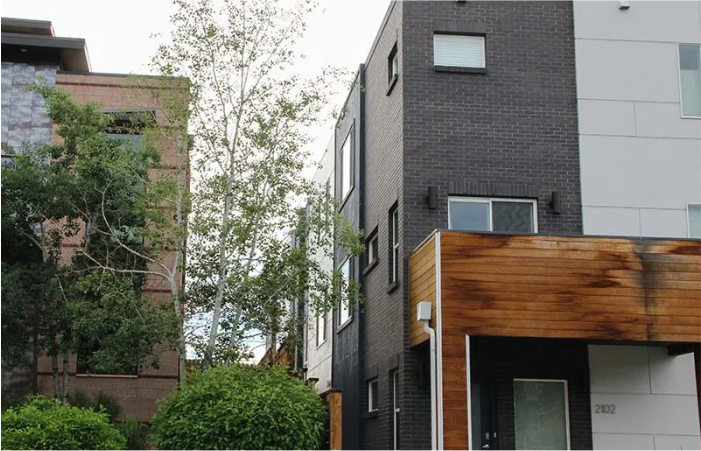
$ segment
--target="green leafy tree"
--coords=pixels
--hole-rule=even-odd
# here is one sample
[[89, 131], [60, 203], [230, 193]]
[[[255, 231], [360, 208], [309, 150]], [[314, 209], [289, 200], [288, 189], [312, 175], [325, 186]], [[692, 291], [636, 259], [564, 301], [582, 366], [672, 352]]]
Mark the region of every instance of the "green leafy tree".
[[[136, 148], [106, 133], [116, 126], [113, 116], [101, 114], [96, 104], [78, 105], [66, 94], [43, 85], [29, 88], [41, 93], [62, 144], [29, 147], [17, 152], [10, 163], [2, 166], [2, 192], [3, 276], [2, 280], [3, 358], [6, 351], [17, 361], [29, 345], [37, 355], [42, 350], [51, 357], [55, 396], [65, 401], [68, 390], [68, 370], [59, 378], [59, 358], [63, 358], [63, 368], [68, 369], [68, 356], [90, 342], [95, 348], [87, 367], [96, 371], [120, 372], [125, 368], [140, 368], [157, 365], [156, 346], [173, 347], [173, 334], [177, 332], [177, 315], [154, 307], [141, 293], [145, 278], [150, 274], [150, 265], [163, 255], [169, 225], [168, 210], [161, 208], [161, 193], [169, 189], [165, 182], [150, 179], [149, 171], [159, 165], [159, 151], [148, 137]], [[27, 331], [5, 345], [5, 338], [22, 328]], [[61, 245], [69, 240], [74, 243], [72, 256]]]
[[[289, 324], [288, 302], [303, 299], [306, 292], [315, 312], [338, 307], [334, 271], [325, 271], [313, 261], [318, 249], [332, 253], [339, 244], [353, 256], [359, 253], [359, 232], [339, 233], [351, 230], [340, 218], [324, 187], [316, 186], [303, 178], [302, 173], [309, 163], [310, 128], [328, 113], [329, 97], [338, 84], [340, 72], [326, 69], [317, 77], [305, 78], [293, 73], [297, 59], [296, 44], [305, 32], [307, 15], [316, 7], [313, 2], [284, 3], [259, 0], [192, 0], [174, 0], [176, 11], [171, 17], [172, 31], [169, 43], [160, 46], [152, 62], [153, 71], [168, 77], [185, 77], [191, 81], [189, 111], [174, 115], [189, 118], [189, 130], [193, 137], [193, 212], [190, 230], [188, 273], [188, 303], [190, 312], [206, 318], [204, 339], [196, 345], [202, 353], [205, 364], [236, 361], [248, 355], [247, 340], [256, 337], [276, 337], [280, 331], [292, 332], [300, 328]], [[305, 238], [302, 248], [296, 247], [292, 236], [304, 236], [298, 230], [312, 227], [317, 231], [313, 240]], [[303, 202], [319, 207], [300, 217], [297, 207]]]
[[115, 427], [110, 424], [106, 414], [67, 405], [63, 405], [57, 401], [38, 396], [34, 398], [25, 404], [8, 410], [2, 413], [2, 449], [35, 450], [68, 449], [126, 449], [126, 439]]
[[216, 367], [202, 373], [194, 373], [187, 387], [173, 393], [160, 404], [152, 425], [155, 440], [160, 449], [319, 449], [324, 425], [324, 406], [316, 392], [298, 379], [291, 377], [280, 368], [234, 366]]

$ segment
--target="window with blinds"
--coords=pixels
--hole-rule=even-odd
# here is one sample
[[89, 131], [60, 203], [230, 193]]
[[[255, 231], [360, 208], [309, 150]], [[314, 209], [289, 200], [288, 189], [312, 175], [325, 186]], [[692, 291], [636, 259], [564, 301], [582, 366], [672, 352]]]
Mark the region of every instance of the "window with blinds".
[[448, 35], [444, 34], [434, 34], [434, 66], [470, 68], [485, 68], [485, 36]]

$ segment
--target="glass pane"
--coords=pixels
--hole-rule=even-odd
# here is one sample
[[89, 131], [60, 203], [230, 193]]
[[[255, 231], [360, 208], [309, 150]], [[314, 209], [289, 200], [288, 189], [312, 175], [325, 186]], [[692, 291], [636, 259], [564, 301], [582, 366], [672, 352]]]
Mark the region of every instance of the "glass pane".
[[477, 202], [449, 201], [449, 228], [452, 230], [477, 231], [489, 231], [489, 204], [485, 202]]
[[473, 449], [481, 449], [483, 445], [482, 438], [482, 426], [481, 421], [482, 417], [481, 398], [480, 384], [473, 383], [471, 386], [471, 413], [472, 419], [471, 438]]
[[569, 449], [567, 431], [568, 427], [566, 413], [567, 408], [565, 394], [566, 384], [560, 381], [542, 381], [514, 380], [514, 387], [515, 427], [516, 449]]
[[689, 205], [689, 229], [691, 238], [701, 238], [701, 205]]
[[352, 181], [351, 150], [350, 148], [351, 140], [350, 134], [349, 134], [341, 150], [342, 154], [342, 188], [341, 199], [344, 199], [349, 192], [351, 188]]
[[341, 266], [341, 271], [344, 283], [343, 289], [344, 291], [342, 297], [341, 305], [339, 309], [339, 325], [344, 324], [350, 317], [350, 303], [348, 299], [348, 295], [350, 271], [350, 261], [349, 259]]
[[697, 45], [687, 45], [679, 44], [679, 50], [680, 72], [681, 83], [682, 111], [684, 116], [694, 116], [701, 117], [701, 46]]
[[492, 205], [493, 224], [492, 225], [494, 231], [504, 232], [527, 233], [534, 233], [533, 220], [533, 204], [529, 202], [502, 202], [494, 201]]

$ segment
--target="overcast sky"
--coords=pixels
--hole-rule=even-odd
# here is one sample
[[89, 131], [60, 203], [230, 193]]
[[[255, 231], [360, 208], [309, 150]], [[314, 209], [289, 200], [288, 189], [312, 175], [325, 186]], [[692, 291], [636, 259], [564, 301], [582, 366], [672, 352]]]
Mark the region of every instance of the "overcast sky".
[[[169, 17], [174, 8], [169, 0], [124, 0], [117, 2], [108, 2], [96, 0], [3, 0], [1, 16], [52, 21], [56, 36], [85, 38], [93, 72], [122, 73], [148, 73], [148, 63], [156, 48], [157, 40], [150, 37], [157, 32], [167, 37], [169, 28]], [[307, 67], [299, 68], [301, 73], [308, 73], [326, 65], [342, 68], [355, 72], [360, 63], [364, 62], [389, 4], [390, 0], [319, 0], [320, 8], [310, 20], [306, 39], [301, 43], [299, 50], [308, 56], [304, 63]], [[327, 123], [315, 130], [315, 154], [320, 155], [331, 136], [333, 124]], [[340, 104], [345, 100], [345, 93], [340, 93], [335, 103]]]

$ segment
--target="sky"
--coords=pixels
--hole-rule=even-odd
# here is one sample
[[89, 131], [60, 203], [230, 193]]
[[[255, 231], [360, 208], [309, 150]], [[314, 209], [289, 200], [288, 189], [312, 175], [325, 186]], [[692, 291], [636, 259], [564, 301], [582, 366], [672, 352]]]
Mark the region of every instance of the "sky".
[[[97, 0], [3, 0], [1, 11], [1, 16], [51, 21], [56, 36], [82, 38], [86, 40], [92, 72], [148, 74], [148, 61], [155, 52], [158, 41], [167, 38], [170, 25], [169, 17], [174, 8], [170, 0], [122, 0], [116, 3]], [[306, 38], [299, 44], [299, 51], [307, 55], [300, 72], [309, 73], [326, 65], [355, 72], [365, 60], [391, 0], [318, 0], [320, 5], [317, 11], [310, 19]], [[314, 155], [320, 157], [333, 132], [333, 122], [329, 122], [315, 127], [313, 149]], [[340, 107], [347, 93], [341, 92], [335, 97], [334, 106]]]

